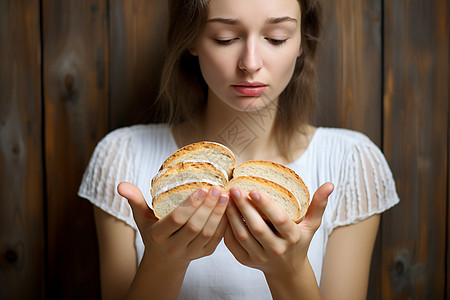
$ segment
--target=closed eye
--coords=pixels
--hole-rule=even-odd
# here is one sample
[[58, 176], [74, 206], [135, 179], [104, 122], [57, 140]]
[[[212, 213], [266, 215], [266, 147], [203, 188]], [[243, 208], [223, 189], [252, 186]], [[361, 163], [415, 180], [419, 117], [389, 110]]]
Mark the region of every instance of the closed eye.
[[280, 39], [266, 38], [266, 40], [270, 43], [275, 46], [280, 46], [287, 42], [287, 39]]
[[226, 46], [231, 45], [234, 40], [237, 40], [235, 39], [215, 39], [214, 41], [218, 44], [224, 46]]

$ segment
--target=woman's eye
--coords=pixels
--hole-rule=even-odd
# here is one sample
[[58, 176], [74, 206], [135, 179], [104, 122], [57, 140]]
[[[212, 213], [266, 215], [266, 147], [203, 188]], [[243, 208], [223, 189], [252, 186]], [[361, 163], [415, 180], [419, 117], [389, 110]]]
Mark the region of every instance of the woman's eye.
[[279, 46], [283, 45], [287, 40], [288, 39], [279, 39], [267, 38], [267, 42], [268, 40], [272, 45]]
[[215, 42], [220, 45], [226, 46], [231, 44], [234, 40], [235, 39], [215, 39]]

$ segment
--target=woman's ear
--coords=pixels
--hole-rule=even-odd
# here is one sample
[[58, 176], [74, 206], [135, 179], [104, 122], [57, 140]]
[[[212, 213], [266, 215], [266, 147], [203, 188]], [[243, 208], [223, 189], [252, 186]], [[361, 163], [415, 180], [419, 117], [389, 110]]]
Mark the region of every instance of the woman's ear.
[[300, 57], [301, 56], [303, 51], [301, 45], [298, 52], [298, 56], [296, 57]]
[[188, 50], [191, 55], [196, 56], [198, 55], [197, 49], [193, 46], [191, 48], [190, 46]]

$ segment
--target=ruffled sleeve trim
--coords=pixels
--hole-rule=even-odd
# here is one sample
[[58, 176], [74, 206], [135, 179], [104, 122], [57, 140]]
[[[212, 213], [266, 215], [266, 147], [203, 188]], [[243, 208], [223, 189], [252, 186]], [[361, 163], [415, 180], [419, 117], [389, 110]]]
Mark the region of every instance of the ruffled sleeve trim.
[[98, 144], [92, 156], [84, 175], [78, 191], [79, 196], [86, 199], [106, 212], [116, 217], [135, 229], [138, 229], [133, 218], [132, 211], [128, 201], [117, 193], [117, 186], [121, 181], [134, 182], [136, 175], [134, 165], [134, 152], [131, 146], [131, 136], [129, 128], [123, 128], [112, 132], [105, 136]]
[[327, 209], [324, 216], [327, 220], [325, 229], [328, 236], [335, 227], [354, 224], [371, 216], [382, 212], [390, 208], [399, 202], [399, 198], [397, 194], [395, 184], [392, 173], [384, 156], [377, 146], [367, 139], [365, 142], [354, 144], [344, 157], [338, 181], [336, 185], [333, 197], [333, 201], [329, 201]]

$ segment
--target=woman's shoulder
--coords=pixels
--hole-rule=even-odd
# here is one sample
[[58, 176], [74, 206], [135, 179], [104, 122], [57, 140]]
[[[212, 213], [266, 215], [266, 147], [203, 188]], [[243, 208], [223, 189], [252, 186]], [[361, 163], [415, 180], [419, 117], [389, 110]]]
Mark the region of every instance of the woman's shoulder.
[[349, 129], [342, 128], [322, 127], [317, 128], [317, 134], [320, 139], [320, 141], [324, 142], [326, 141], [338, 144], [350, 146], [366, 144], [374, 144], [370, 138], [365, 134], [361, 132]]
[[98, 155], [102, 156], [106, 153], [118, 155], [123, 155], [124, 152], [135, 155], [143, 151], [148, 152], [154, 152], [158, 150], [160, 146], [172, 148], [173, 138], [169, 124], [139, 124], [115, 129], [104, 136], [97, 145], [94, 152], [94, 156]]
[[309, 146], [306, 151], [306, 156], [308, 160], [332, 163], [336, 165], [340, 165], [350, 157], [356, 154], [373, 153], [377, 153], [376, 156], [383, 156], [378, 146], [365, 134], [354, 130], [340, 128], [322, 127], [318, 127], [315, 132]]
[[103, 139], [108, 139], [113, 140], [125, 138], [133, 138], [145, 136], [150, 137], [154, 136], [155, 137], [161, 136], [166, 137], [170, 137], [170, 125], [163, 123], [159, 124], [141, 124], [122, 127], [113, 130], [106, 135]]

